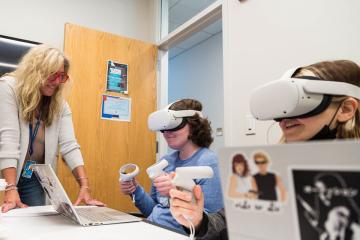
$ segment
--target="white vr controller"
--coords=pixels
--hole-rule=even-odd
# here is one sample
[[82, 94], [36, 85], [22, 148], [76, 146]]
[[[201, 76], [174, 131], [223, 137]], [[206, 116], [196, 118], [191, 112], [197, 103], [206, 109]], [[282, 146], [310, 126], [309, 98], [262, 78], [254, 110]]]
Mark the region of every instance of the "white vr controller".
[[5, 179], [0, 179], [0, 191], [4, 191], [7, 185], [7, 183]]
[[[193, 192], [192, 192], [195, 185], [194, 179], [211, 178], [213, 177], [214, 173], [211, 167], [207, 166], [193, 166], [189, 167], [180, 167], [176, 168], [175, 172], [175, 176], [172, 181], [173, 184], [181, 190], [190, 192], [192, 196], [192, 201], [195, 202], [195, 198]], [[195, 228], [192, 222], [192, 218], [188, 216], [183, 214], [183, 217], [189, 222], [190, 226], [190, 240], [194, 239], [195, 232]]]
[[[135, 164], [133, 164], [129, 163], [131, 164], [126, 164], [121, 167], [119, 171], [119, 176], [120, 174], [119, 181], [123, 182], [128, 181], [132, 181], [139, 173], [139, 167]], [[135, 196], [134, 194], [130, 194], [131, 198], [132, 196], [132, 201], [135, 202]], [[130, 169], [132, 169], [134, 170], [130, 172], [126, 172]]]
[[153, 180], [157, 177], [165, 173], [165, 172], [162, 170], [168, 166], [168, 161], [165, 159], [162, 160], [152, 165], [146, 169], [146, 171], [150, 179]]
[[[162, 160], [148, 167], [146, 171], [149, 177], [152, 181], [156, 178], [164, 174], [166, 174], [165, 173], [164, 169], [168, 166], [168, 162], [166, 159], [162, 159]], [[168, 202], [168, 197], [162, 196], [160, 196], [159, 199], [159, 203], [164, 206], [167, 206]]]
[[[131, 164], [126, 164], [121, 167], [119, 171], [120, 178], [118, 179], [123, 182], [126, 181], [130, 181], [134, 178], [139, 174], [139, 167], [135, 164], [133, 164], [129, 163]], [[130, 169], [134, 169], [134, 170], [128, 173], [127, 170]]]
[[178, 187], [182, 189], [187, 191], [192, 192], [193, 189], [195, 185], [194, 179], [212, 178], [214, 174], [213, 170], [211, 167], [207, 166], [193, 166], [191, 167], [180, 167], [176, 168], [175, 172], [175, 176], [172, 181], [173, 184]]

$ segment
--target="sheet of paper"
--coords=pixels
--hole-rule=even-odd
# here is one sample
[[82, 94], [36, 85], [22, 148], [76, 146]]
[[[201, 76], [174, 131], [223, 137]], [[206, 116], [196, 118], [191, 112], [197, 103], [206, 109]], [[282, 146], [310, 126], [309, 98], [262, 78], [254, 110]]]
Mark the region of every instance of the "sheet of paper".
[[102, 95], [102, 105], [101, 118], [103, 119], [121, 121], [125, 121], [130, 122], [131, 118], [131, 99], [129, 98], [120, 97], [107, 95]]
[[59, 213], [55, 211], [54, 207], [51, 205], [48, 205], [44, 206], [38, 206], [25, 208], [21, 208], [13, 209], [9, 211], [6, 213], [0, 213], [0, 216], [3, 217], [28, 217], [39, 216], [54, 215], [59, 214]]

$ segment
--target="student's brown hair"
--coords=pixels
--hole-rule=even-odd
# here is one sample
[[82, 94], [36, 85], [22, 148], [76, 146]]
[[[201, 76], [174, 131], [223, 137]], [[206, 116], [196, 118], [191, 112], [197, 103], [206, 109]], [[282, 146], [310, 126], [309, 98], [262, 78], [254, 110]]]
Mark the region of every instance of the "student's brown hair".
[[[195, 144], [200, 147], [209, 147], [213, 141], [212, 135], [212, 130], [209, 122], [207, 118], [202, 118], [197, 114], [190, 117], [186, 117], [186, 120], [189, 125], [190, 129], [190, 133], [189, 138]], [[169, 109], [172, 110], [193, 110], [202, 111], [202, 104], [198, 100], [192, 99], [182, 99], [172, 104]]]

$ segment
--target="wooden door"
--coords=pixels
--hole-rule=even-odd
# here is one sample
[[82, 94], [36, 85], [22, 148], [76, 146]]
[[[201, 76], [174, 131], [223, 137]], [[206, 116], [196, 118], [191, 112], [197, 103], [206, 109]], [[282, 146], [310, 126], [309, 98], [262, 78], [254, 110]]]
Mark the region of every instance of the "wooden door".
[[[120, 166], [127, 163], [136, 163], [140, 168], [140, 173], [137, 179], [148, 191], [150, 187], [150, 182], [145, 171], [147, 167], [155, 162], [156, 152], [156, 143], [155, 134], [147, 129], [147, 116], [156, 109], [156, 69], [157, 47], [152, 44], [70, 24], [65, 24], [65, 32], [64, 51], [71, 61], [70, 72], [70, 77], [72, 81], [72, 86], [68, 99], [73, 115], [73, 120], [76, 137], [80, 145], [93, 196], [104, 202], [110, 207], [124, 211], [132, 211], [136, 210], [129, 196], [125, 196], [120, 193], [118, 183]], [[100, 119], [102, 94], [127, 97], [131, 98], [131, 122], [104, 120]], [[108, 60], [128, 64], [128, 95], [118, 93], [106, 92], [106, 73]], [[59, 160], [58, 169], [58, 175], [72, 201], [76, 200], [79, 189], [71, 173], [62, 160]]]

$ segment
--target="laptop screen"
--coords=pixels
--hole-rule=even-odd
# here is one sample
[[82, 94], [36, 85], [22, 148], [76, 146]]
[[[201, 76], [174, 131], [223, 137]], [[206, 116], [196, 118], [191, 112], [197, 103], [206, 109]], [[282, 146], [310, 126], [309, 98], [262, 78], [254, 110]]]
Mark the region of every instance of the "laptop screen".
[[334, 141], [328, 142], [255, 146], [224, 148], [220, 152], [220, 167], [225, 207], [229, 236], [231, 240], [240, 239], [294, 239], [298, 240], [339, 239], [360, 239], [360, 221], [360, 143], [351, 141]]
[[53, 205], [57, 212], [69, 217], [76, 222], [79, 222], [76, 213], [73, 208], [71, 202], [61, 184], [58, 178], [53, 170], [50, 165], [40, 164], [34, 164], [33, 167], [34, 171], [46, 194], [52, 205]]

